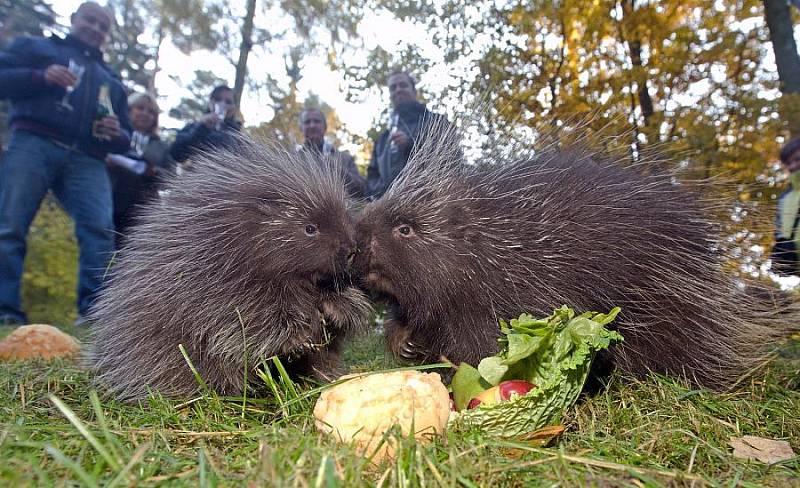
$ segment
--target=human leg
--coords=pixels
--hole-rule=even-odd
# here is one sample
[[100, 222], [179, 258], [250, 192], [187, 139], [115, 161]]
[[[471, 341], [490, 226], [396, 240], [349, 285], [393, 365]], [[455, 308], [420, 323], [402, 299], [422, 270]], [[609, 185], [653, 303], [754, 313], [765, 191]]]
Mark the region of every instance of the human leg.
[[52, 181], [54, 172], [51, 164], [54, 148], [48, 140], [24, 131], [14, 131], [9, 146], [0, 164], [0, 320], [28, 322], [21, 308], [20, 290], [26, 246], [27, 234], [32, 221]]
[[114, 249], [114, 234], [111, 185], [104, 162], [82, 153], [71, 152], [60, 176], [54, 183], [53, 190], [59, 200], [75, 222], [75, 228], [79, 251], [78, 311], [81, 316], [85, 316], [100, 289], [108, 268]]

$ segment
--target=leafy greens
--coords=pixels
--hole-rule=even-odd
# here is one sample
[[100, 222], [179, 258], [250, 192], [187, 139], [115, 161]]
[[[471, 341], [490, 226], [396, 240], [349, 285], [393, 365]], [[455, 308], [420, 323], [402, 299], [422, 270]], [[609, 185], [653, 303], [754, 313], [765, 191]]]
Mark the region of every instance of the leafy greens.
[[[617, 306], [608, 313], [585, 312], [579, 315], [565, 305], [555, 311], [548, 317], [537, 319], [526, 313], [508, 323], [500, 319], [501, 334], [500, 341], [501, 353], [482, 359], [476, 368], [462, 362], [453, 378], [452, 385], [455, 402], [460, 414], [455, 422], [462, 427], [476, 426], [487, 432], [506, 437], [519, 435], [560, 421], [564, 411], [575, 402], [583, 387], [592, 361], [597, 351], [608, 348], [614, 341], [623, 341], [620, 334], [604, 327], [615, 319], [620, 310]], [[485, 389], [510, 379], [525, 380], [537, 386], [528, 393], [512, 400], [465, 410], [470, 399]]]

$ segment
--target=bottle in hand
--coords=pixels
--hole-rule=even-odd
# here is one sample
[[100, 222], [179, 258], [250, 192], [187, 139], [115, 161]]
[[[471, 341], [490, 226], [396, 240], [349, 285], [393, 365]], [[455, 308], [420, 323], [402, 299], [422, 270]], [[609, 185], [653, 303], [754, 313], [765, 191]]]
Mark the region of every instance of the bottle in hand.
[[109, 85], [105, 83], [100, 86], [98, 95], [96, 112], [94, 117], [94, 121], [92, 127], [92, 135], [96, 138], [102, 140], [111, 140], [110, 136], [102, 133], [98, 128], [100, 121], [109, 116], [115, 116], [112, 103], [111, 104]]

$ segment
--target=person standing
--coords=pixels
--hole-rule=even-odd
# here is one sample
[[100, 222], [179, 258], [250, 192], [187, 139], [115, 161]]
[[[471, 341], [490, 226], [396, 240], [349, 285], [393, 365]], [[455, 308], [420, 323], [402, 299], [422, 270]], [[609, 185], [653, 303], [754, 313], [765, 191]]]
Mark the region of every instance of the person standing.
[[108, 152], [127, 150], [130, 143], [130, 128], [125, 90], [118, 77], [104, 64], [101, 50], [114, 21], [109, 11], [94, 2], [84, 2], [70, 17], [71, 27], [67, 37], [17, 38], [0, 56], [0, 96], [11, 101], [10, 122], [12, 133], [7, 151], [0, 163], [0, 323], [23, 324], [28, 320], [21, 308], [20, 285], [29, 227], [47, 191], [51, 190], [74, 222], [79, 249], [78, 323], [82, 323], [101, 285], [114, 248], [111, 186], [104, 158]]
[[775, 244], [772, 249], [770, 257], [772, 262], [772, 270], [779, 274], [786, 276], [796, 275], [800, 276], [800, 256], [798, 252], [800, 248], [800, 232], [798, 228], [800, 221], [800, 137], [789, 141], [780, 151], [780, 159], [784, 170], [788, 173], [790, 186], [778, 199], [778, 207], [775, 226]]
[[160, 138], [158, 132], [159, 118], [159, 109], [156, 99], [151, 95], [143, 93], [135, 93], [128, 98], [129, 114], [133, 130], [130, 149], [125, 154], [109, 154], [106, 158], [111, 176], [113, 192], [114, 222], [116, 232], [115, 243], [118, 251], [133, 224], [139, 206], [158, 197], [158, 182], [164, 177], [174, 172], [175, 164], [169, 154], [169, 148]]
[[326, 140], [327, 124], [326, 117], [319, 108], [311, 107], [303, 110], [300, 115], [300, 127], [304, 137], [304, 143], [297, 148], [301, 152], [307, 152], [318, 157], [327, 157], [341, 166], [346, 188], [349, 195], [355, 198], [363, 198], [365, 181], [359, 173], [353, 156], [345, 151], [340, 151]]
[[217, 148], [232, 148], [236, 140], [236, 134], [240, 132], [242, 127], [238, 109], [235, 104], [232, 89], [225, 85], [219, 85], [212, 90], [206, 110], [203, 115], [198, 121], [187, 124], [178, 133], [170, 150], [171, 156], [175, 161], [182, 162], [189, 160], [192, 155], [199, 150], [207, 150]]
[[418, 100], [415, 82], [412, 76], [404, 71], [395, 71], [388, 77], [387, 84], [393, 110], [390, 115], [390, 127], [380, 134], [374, 146], [367, 172], [366, 189], [366, 196], [375, 199], [383, 195], [407, 163], [415, 148], [426, 135], [424, 131], [433, 125], [449, 124], [443, 116], [431, 112]]

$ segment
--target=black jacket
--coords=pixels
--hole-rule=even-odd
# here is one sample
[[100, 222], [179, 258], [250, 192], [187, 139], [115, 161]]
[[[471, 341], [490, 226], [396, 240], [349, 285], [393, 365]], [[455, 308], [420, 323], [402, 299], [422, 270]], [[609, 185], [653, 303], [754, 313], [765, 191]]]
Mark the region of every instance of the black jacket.
[[354, 158], [348, 151], [340, 151], [336, 148], [326, 143], [321, 146], [307, 142], [297, 148], [299, 152], [312, 155], [318, 159], [329, 158], [337, 164], [341, 170], [347, 192], [353, 198], [364, 198], [365, 181], [358, 171]]
[[175, 140], [170, 150], [170, 154], [175, 161], [181, 162], [187, 160], [198, 150], [207, 150], [218, 148], [231, 149], [236, 143], [236, 134], [241, 131], [241, 122], [234, 119], [225, 119], [222, 126], [221, 130], [210, 128], [199, 122], [193, 122], [188, 124], [177, 133]]
[[389, 138], [391, 133], [388, 129], [382, 132], [375, 144], [367, 171], [366, 196], [372, 198], [378, 198], [385, 193], [404, 167], [423, 137], [429, 136], [422, 132], [428, 127], [447, 123], [445, 118], [426, 109], [423, 104], [413, 101], [400, 104], [394, 109], [398, 116], [398, 128], [407, 134], [410, 139], [409, 144], [403, 149], [392, 150]]
[[168, 146], [155, 135], [150, 138], [141, 157], [130, 151], [125, 155], [133, 159], [141, 159], [146, 162], [147, 168], [144, 174], [136, 174], [127, 169], [112, 165], [109, 170], [112, 183], [115, 215], [128, 213], [134, 207], [154, 197], [157, 193], [159, 181], [173, 174], [175, 169], [175, 163], [169, 156]]
[[[63, 38], [52, 36], [48, 38], [19, 37], [4, 51], [0, 52], [0, 98], [12, 101], [9, 124], [15, 130], [24, 130], [55, 139], [100, 159], [108, 152], [125, 152], [129, 146], [130, 125], [128, 117], [127, 96], [124, 88], [117, 75], [103, 63], [101, 51], [85, 44], [72, 36]], [[98, 94], [102, 84], [108, 84], [112, 106], [121, 126], [122, 134], [109, 141], [99, 140], [91, 135], [92, 127], [97, 109]], [[59, 105], [66, 92], [63, 87], [47, 84], [44, 79], [44, 70], [53, 63], [68, 66], [71, 58], [86, 67], [80, 82], [68, 99], [74, 110], [66, 110]]]

